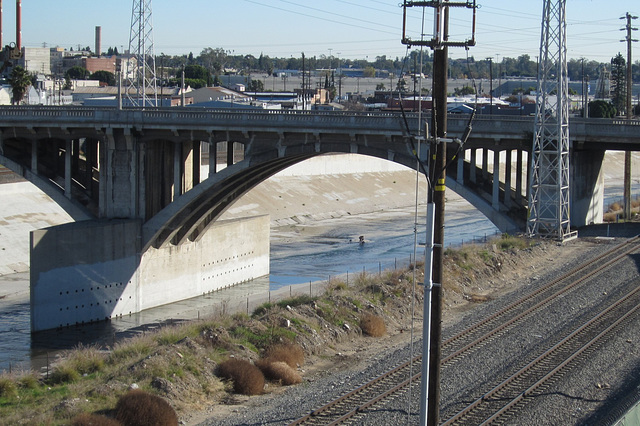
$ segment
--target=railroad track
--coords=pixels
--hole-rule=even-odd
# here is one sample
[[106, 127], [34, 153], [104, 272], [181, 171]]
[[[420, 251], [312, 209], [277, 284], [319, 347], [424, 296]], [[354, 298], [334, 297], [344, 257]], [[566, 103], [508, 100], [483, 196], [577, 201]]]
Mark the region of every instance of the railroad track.
[[[640, 235], [617, 245], [600, 256], [596, 259], [592, 259], [569, 271], [563, 275], [539, 288], [525, 297], [509, 305], [444, 341], [442, 345], [442, 365], [450, 364], [459, 360], [498, 337], [533, 313], [541, 309], [555, 298], [576, 288], [587, 279], [610, 267], [637, 249], [640, 241]], [[378, 404], [382, 401], [403, 392], [406, 392], [410, 383], [420, 379], [421, 356], [417, 356], [412, 359], [364, 384], [352, 391], [294, 421], [290, 425], [337, 425]], [[409, 379], [410, 371], [418, 372]]]
[[448, 426], [457, 425], [485, 425], [504, 422], [516, 413], [519, 407], [526, 403], [526, 399], [534, 397], [556, 378], [560, 376], [578, 359], [585, 356], [602, 341], [615, 333], [623, 326], [637, 315], [640, 310], [640, 287], [636, 287], [613, 304], [568, 335], [530, 362], [523, 366], [514, 374], [491, 389], [444, 423]]

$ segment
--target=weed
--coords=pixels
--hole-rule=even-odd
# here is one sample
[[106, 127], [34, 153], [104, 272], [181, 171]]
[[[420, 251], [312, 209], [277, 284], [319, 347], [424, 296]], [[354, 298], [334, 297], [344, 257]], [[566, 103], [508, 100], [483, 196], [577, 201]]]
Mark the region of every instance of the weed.
[[118, 401], [116, 408], [116, 419], [123, 424], [128, 425], [153, 426], [151, 425], [166, 426], [173, 426], [179, 424], [175, 410], [163, 399], [155, 395], [150, 394], [141, 390], [133, 390], [122, 396]]
[[245, 360], [231, 358], [220, 365], [218, 371], [219, 376], [232, 381], [234, 386], [234, 392], [247, 395], [257, 395], [262, 393], [264, 388], [265, 380], [263, 373], [256, 366]]
[[71, 426], [118, 426], [123, 425], [118, 421], [101, 415], [85, 413], [81, 413], [72, 419]]
[[0, 378], [0, 397], [3, 398], [12, 399], [18, 395], [16, 383], [13, 379], [9, 377], [4, 376]]
[[67, 356], [67, 360], [65, 361], [71, 368], [75, 370], [81, 375], [86, 375], [101, 371], [104, 367], [105, 363], [105, 355], [99, 350], [97, 346], [92, 346], [86, 347], [80, 346], [75, 350], [70, 352]]
[[360, 322], [360, 326], [364, 334], [373, 337], [379, 337], [383, 336], [386, 332], [386, 327], [383, 318], [370, 313], [366, 313], [362, 315]]
[[529, 246], [528, 242], [523, 238], [512, 236], [506, 233], [502, 235], [502, 236], [498, 243], [501, 250], [505, 251], [509, 250], [513, 248], [518, 249], [523, 249]]
[[275, 305], [269, 302], [267, 302], [259, 306], [253, 311], [252, 316], [254, 318], [265, 314], [271, 310]]
[[80, 375], [78, 371], [69, 365], [63, 364], [54, 369], [48, 380], [48, 383], [54, 385], [60, 384], [71, 383], [75, 382], [80, 379]]
[[272, 362], [284, 362], [292, 368], [297, 368], [297, 366], [302, 366], [304, 362], [304, 353], [301, 347], [296, 344], [277, 344], [269, 347], [265, 352], [265, 359], [268, 359]]
[[295, 297], [283, 300], [277, 303], [277, 307], [286, 308], [287, 306], [294, 307], [310, 304], [316, 300], [317, 300], [317, 297], [313, 297], [308, 295], [301, 295]]
[[262, 371], [266, 378], [270, 380], [277, 381], [286, 386], [302, 383], [302, 378], [297, 371], [285, 362], [272, 361], [269, 359], [264, 359], [256, 362], [256, 366]]

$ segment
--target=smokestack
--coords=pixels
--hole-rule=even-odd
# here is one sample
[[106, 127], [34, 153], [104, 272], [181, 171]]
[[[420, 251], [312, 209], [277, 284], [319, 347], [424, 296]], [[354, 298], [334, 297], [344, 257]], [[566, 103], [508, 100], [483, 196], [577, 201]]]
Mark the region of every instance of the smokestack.
[[96, 26], [95, 29], [95, 53], [98, 57], [101, 56], [101, 26]]
[[19, 53], [20, 52], [21, 52], [22, 45], [21, 44], [21, 35], [22, 37], [21, 30], [21, 0], [17, 0], [16, 5], [16, 47]]

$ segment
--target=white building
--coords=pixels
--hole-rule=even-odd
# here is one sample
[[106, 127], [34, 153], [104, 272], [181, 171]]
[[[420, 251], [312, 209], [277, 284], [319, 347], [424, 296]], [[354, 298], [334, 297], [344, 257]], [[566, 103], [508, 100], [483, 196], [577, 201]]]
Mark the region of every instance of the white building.
[[46, 75], [51, 75], [51, 48], [22, 47], [22, 56], [18, 61], [18, 65], [22, 66], [27, 71], [31, 73], [40, 73]]

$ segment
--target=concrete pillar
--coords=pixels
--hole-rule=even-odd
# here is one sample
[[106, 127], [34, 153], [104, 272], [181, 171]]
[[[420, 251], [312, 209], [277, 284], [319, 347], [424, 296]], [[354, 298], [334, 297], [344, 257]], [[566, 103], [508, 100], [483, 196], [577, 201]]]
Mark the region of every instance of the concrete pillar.
[[493, 177], [492, 200], [492, 207], [496, 210], [500, 209], [499, 201], [500, 179], [500, 159], [499, 157], [500, 153], [497, 149], [493, 151], [494, 155], [493, 162]]
[[172, 200], [174, 200], [182, 194], [182, 171], [183, 167], [182, 154], [182, 150], [181, 143], [177, 142], [174, 142], [173, 165], [173, 178], [174, 176], [173, 189]]
[[201, 142], [199, 141], [192, 141], [192, 165], [193, 171], [192, 178], [193, 186], [198, 185], [201, 181], [201, 163], [202, 165]]
[[212, 135], [209, 138], [209, 168], [208, 177], [211, 178], [216, 173], [217, 161], [217, 144], [214, 140]]
[[516, 202], [520, 205], [524, 205], [523, 200], [522, 186], [523, 176], [523, 172], [529, 173], [523, 170], [523, 150], [518, 149], [516, 153], [516, 170], [517, 168], [516, 176], [516, 186], [515, 184]]
[[604, 175], [602, 169], [602, 164], [604, 157], [605, 151], [578, 151], [572, 150], [570, 160], [570, 223], [572, 228], [578, 227], [590, 224], [602, 223], [604, 207]]
[[38, 147], [37, 140], [33, 139], [31, 142], [31, 170], [36, 176], [38, 173], [38, 152], [37, 154]]
[[512, 180], [512, 164], [511, 166], [512, 158], [512, 149], [506, 150], [505, 169], [505, 175], [504, 188], [505, 194], [504, 199], [504, 203], [507, 208], [510, 208], [512, 204], [511, 194], [512, 190], [511, 184]]
[[72, 176], [79, 180], [79, 159], [80, 143], [80, 139], [73, 139], [72, 142], [71, 152], [72, 156], [72, 165], [71, 163]]
[[194, 160], [193, 149], [194, 143], [191, 141], [184, 141], [181, 145], [182, 169], [183, 167], [182, 180], [182, 193], [186, 193], [193, 188], [194, 184], [193, 175], [194, 177]]
[[476, 160], [477, 162], [476, 157], [477, 149], [474, 148], [470, 150], [470, 174], [469, 178], [472, 183], [477, 183], [476, 169], [477, 171]]
[[458, 156], [457, 161], [457, 175], [456, 179], [458, 183], [463, 184], [464, 184], [464, 166], [465, 150], [461, 150]]
[[488, 149], [484, 148], [482, 150], [482, 179], [486, 182], [488, 179]]
[[100, 217], [109, 218], [135, 218], [137, 214], [138, 196], [137, 186], [138, 182], [138, 164], [136, 151], [133, 146], [133, 139], [131, 134], [123, 129], [106, 128], [106, 142], [99, 157], [100, 181], [100, 196], [99, 211]]
[[64, 194], [68, 199], [72, 199], [72, 140], [65, 140], [65, 155], [64, 162], [65, 160], [64, 181]]
[[230, 141], [227, 141], [227, 167], [232, 166], [234, 163], [234, 142]]

